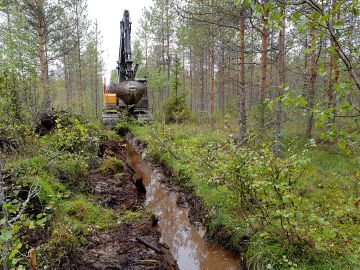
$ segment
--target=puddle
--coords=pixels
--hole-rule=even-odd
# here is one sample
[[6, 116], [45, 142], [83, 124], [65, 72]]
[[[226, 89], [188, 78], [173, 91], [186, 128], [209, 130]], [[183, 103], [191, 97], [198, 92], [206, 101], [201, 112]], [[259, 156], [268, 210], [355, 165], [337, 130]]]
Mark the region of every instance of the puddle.
[[160, 181], [164, 176], [138, 153], [130, 143], [127, 150], [128, 158], [128, 163], [134, 170], [137, 175], [141, 177], [146, 188], [146, 206], [150, 209], [160, 218], [159, 227], [161, 234], [161, 241], [168, 245], [173, 256], [177, 261], [178, 265], [181, 270], [240, 270], [240, 264], [238, 259], [232, 254], [224, 250], [219, 246], [208, 243], [204, 238], [205, 230], [202, 228], [196, 228], [190, 222], [188, 216], [188, 208], [178, 206], [176, 202], [179, 194], [177, 192], [171, 191]]

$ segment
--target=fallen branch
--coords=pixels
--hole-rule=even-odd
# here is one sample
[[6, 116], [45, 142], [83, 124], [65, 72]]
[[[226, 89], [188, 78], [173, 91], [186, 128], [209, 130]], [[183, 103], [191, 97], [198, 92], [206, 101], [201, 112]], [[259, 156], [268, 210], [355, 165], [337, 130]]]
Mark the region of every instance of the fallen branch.
[[146, 240], [142, 238], [138, 237], [136, 237], [136, 240], [140, 243], [144, 244], [147, 247], [153, 250], [157, 253], [162, 254], [164, 254], [164, 251], [162, 250], [150, 243]]
[[[35, 183], [31, 186], [29, 192], [28, 190], [28, 195], [26, 200], [23, 202], [20, 210], [18, 214], [13, 218], [8, 221], [9, 224], [13, 223], [19, 220], [20, 220], [21, 217], [23, 213], [24, 213], [27, 206], [27, 205], [33, 197], [37, 196], [38, 192], [39, 192], [40, 188], [37, 183]], [[33, 186], [34, 185], [34, 189]]]

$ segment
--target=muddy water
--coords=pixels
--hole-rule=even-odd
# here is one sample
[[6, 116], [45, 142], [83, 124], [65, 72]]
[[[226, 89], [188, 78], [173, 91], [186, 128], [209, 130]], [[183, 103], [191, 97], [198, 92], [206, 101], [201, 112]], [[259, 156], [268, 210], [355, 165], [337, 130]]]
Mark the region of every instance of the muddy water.
[[179, 195], [178, 192], [172, 191], [160, 182], [164, 176], [148, 162], [142, 158], [140, 154], [129, 143], [128, 148], [128, 162], [138, 176], [142, 177], [146, 190], [146, 205], [160, 217], [159, 226], [161, 233], [161, 241], [168, 245], [173, 256], [177, 261], [178, 265], [181, 270], [240, 270], [240, 263], [234, 255], [225, 251], [218, 246], [208, 243], [204, 238], [205, 230], [199, 226], [196, 228], [190, 224], [188, 217], [188, 207], [179, 207], [176, 202]]

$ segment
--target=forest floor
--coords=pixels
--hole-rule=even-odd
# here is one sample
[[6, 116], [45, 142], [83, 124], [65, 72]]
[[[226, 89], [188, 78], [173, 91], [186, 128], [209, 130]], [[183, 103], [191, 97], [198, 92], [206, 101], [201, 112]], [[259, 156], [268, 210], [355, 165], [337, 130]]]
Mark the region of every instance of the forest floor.
[[[176, 204], [189, 204], [189, 221], [202, 223], [206, 228], [206, 236], [229, 250], [242, 255], [247, 266], [265, 269], [356, 269], [360, 264], [359, 172], [356, 164], [333, 143], [305, 144], [290, 134], [284, 146], [284, 156], [280, 159], [273, 157], [271, 144], [266, 143], [250, 142], [246, 148], [237, 147], [232, 130], [226, 128], [210, 129], [193, 125], [165, 125], [154, 123], [146, 126], [132, 125], [126, 126], [124, 130], [130, 128], [136, 139], [139, 152], [146, 152], [147, 157], [157, 164], [161, 164], [166, 183], [179, 195]], [[65, 115], [56, 121], [57, 127], [48, 134], [37, 136], [31, 133], [12, 141], [6, 153], [7, 160], [0, 183], [7, 199], [3, 205], [2, 220], [8, 219], [0, 229], [0, 248], [2, 259], [7, 257], [9, 268], [20, 269], [28, 264], [27, 256], [29, 249], [36, 251], [38, 269], [178, 269], [177, 263], [166, 246], [160, 242], [160, 233], [157, 225], [158, 219], [144, 207], [146, 192], [142, 181], [128, 164], [127, 140], [111, 131], [101, 130], [92, 124], [72, 116]], [[9, 134], [25, 134], [15, 130]], [[32, 190], [35, 195], [29, 197]]]

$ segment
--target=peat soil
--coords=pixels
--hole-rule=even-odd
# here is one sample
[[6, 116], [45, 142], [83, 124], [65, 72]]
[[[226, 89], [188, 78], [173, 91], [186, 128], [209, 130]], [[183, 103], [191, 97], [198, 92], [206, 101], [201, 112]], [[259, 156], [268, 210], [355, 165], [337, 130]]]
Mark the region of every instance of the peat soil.
[[[91, 269], [102, 270], [129, 269], [134, 270], [148, 270], [152, 269], [171, 270], [177, 270], [178, 266], [171, 254], [168, 247], [160, 243], [160, 233], [157, 228], [157, 222], [156, 218], [150, 216], [142, 218], [142, 221], [133, 221], [123, 222], [111, 230], [97, 232], [88, 238], [87, 245], [70, 256], [69, 260], [62, 268], [72, 270], [87, 270]], [[107, 140], [101, 143], [99, 156], [113, 155], [124, 162], [124, 172], [120, 182], [117, 176], [111, 175], [104, 175], [99, 173], [94, 170], [90, 173], [88, 181], [91, 190], [97, 200], [101, 205], [121, 211], [130, 210], [135, 210], [143, 205], [146, 196], [146, 192], [140, 178], [135, 176], [131, 168], [126, 165], [126, 144], [122, 142]]]

